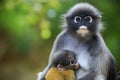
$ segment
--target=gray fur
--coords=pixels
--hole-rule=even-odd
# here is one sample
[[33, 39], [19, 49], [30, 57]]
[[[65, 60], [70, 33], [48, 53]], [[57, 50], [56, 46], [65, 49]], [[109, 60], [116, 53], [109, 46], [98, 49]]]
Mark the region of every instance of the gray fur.
[[70, 9], [67, 13], [69, 13], [65, 16], [73, 15], [73, 13], [78, 12], [80, 10], [89, 10], [87, 11], [91, 10], [93, 10], [91, 11], [95, 14], [93, 15], [99, 15], [101, 17], [100, 15], [102, 14], [99, 10], [87, 3], [79, 3], [77, 4]]

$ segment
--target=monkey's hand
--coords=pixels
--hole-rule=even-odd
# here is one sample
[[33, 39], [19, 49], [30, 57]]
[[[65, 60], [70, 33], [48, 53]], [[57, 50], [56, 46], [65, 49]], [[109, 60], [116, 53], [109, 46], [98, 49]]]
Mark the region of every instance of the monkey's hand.
[[43, 72], [39, 72], [38, 75], [38, 76], [37, 80], [46, 80], [43, 76]]
[[95, 80], [105, 80], [105, 79], [104, 75], [97, 75], [95, 78]]
[[39, 71], [37, 80], [40, 80], [41, 78], [42, 72], [40, 72]]
[[38, 73], [38, 77], [37, 80], [46, 80], [45, 77], [46, 73], [47, 73], [51, 66], [49, 64], [43, 71]]

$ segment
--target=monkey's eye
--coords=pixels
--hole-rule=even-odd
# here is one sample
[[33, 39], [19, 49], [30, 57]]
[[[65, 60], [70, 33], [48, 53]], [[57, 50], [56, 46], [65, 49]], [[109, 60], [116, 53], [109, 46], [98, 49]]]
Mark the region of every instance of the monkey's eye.
[[77, 16], [74, 17], [74, 22], [77, 23], [81, 21], [81, 17]]
[[86, 16], [85, 18], [85, 22], [86, 21], [90, 23], [92, 23], [93, 20], [91, 16]]

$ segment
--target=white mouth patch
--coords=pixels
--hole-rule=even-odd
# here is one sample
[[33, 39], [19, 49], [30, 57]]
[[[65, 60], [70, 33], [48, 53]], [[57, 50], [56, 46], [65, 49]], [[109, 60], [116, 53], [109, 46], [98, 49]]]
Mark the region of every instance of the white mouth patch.
[[79, 29], [82, 30], [86, 30], [88, 28], [85, 26], [80, 26]]
[[89, 32], [89, 31], [86, 26], [80, 26], [78, 30], [77, 29], [77, 33], [81, 35], [83, 37], [85, 37]]

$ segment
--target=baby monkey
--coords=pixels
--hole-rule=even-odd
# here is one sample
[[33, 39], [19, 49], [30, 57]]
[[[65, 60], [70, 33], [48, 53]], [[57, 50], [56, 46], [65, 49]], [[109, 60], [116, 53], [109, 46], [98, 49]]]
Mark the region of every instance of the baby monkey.
[[78, 63], [75, 55], [76, 54], [68, 50], [63, 50], [59, 52], [55, 55], [54, 54], [52, 68], [48, 71], [45, 77], [45, 80], [75, 80], [75, 75], [74, 70], [79, 69], [77, 68], [81, 68], [80, 67], [79, 63]]

